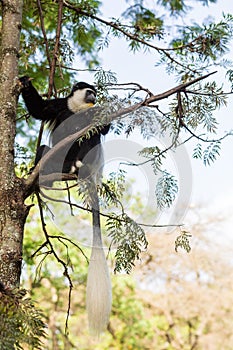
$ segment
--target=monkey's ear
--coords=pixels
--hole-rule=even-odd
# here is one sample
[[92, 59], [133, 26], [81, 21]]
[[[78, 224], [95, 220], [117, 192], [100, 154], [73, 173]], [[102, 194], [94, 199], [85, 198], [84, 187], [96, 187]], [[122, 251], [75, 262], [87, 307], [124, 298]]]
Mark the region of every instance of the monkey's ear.
[[19, 78], [19, 82], [22, 88], [25, 89], [29, 88], [31, 85], [31, 80], [32, 80], [34, 79], [27, 76], [24, 76]]

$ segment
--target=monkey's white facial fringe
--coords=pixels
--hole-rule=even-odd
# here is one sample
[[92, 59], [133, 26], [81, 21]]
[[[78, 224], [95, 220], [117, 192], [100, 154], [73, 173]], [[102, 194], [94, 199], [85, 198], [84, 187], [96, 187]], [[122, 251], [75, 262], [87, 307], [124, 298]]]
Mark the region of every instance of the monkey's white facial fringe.
[[70, 98], [69, 97], [67, 102], [69, 110], [70, 110], [74, 113], [76, 113], [82, 110], [84, 110], [93, 106], [95, 104], [91, 103], [87, 103], [85, 100], [86, 92], [87, 89], [81, 89], [83, 90], [78, 90], [74, 91], [73, 95]]
[[107, 263], [104, 252], [102, 247], [93, 247], [90, 260], [88, 271], [86, 301], [86, 303], [90, 333], [95, 336], [99, 336], [102, 332], [106, 330], [109, 320], [111, 309], [112, 298], [111, 287], [111, 282], [108, 268]]

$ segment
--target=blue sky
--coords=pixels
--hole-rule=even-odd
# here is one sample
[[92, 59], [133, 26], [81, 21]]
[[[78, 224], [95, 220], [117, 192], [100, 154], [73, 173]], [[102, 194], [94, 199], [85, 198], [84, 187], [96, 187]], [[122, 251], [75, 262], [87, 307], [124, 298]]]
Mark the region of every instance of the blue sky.
[[[192, 146], [186, 146], [186, 150], [189, 154], [189, 160], [192, 170], [192, 174], [186, 173], [186, 186], [191, 186], [192, 195], [188, 205], [204, 205], [208, 213], [219, 213], [226, 217], [227, 224], [226, 229], [230, 233], [233, 222], [233, 165], [232, 156], [233, 136], [222, 143], [221, 157], [209, 167], [204, 166], [200, 161], [192, 160]], [[161, 93], [177, 84], [174, 79], [165, 72], [162, 68], [155, 67], [155, 63], [156, 59], [153, 52], [149, 53], [141, 53], [133, 54], [129, 52], [128, 47], [124, 40], [113, 39], [108, 48], [99, 53], [102, 60], [102, 67], [107, 70], [111, 70], [117, 74], [118, 82], [137, 82], [150, 89], [156, 94]], [[213, 4], [208, 7], [203, 7], [194, 1], [187, 2], [194, 8], [188, 16], [183, 16], [181, 20], [185, 25], [191, 21], [201, 22], [210, 15], [217, 20], [221, 17], [222, 13], [233, 13], [233, 2], [228, 0], [219, 0], [217, 4]], [[221, 135], [228, 130], [233, 129], [233, 96], [230, 96], [227, 107], [215, 112], [220, 124], [219, 135]], [[109, 20], [114, 14], [114, 17], [120, 16], [125, 7], [125, 2], [121, 0], [110, 1], [104, 0], [102, 9], [103, 17]], [[218, 73], [213, 77], [219, 82], [223, 82], [224, 78], [222, 70], [217, 67]], [[93, 78], [86, 73], [80, 73], [78, 80], [89, 80]], [[228, 56], [230, 60], [233, 56], [233, 42]], [[172, 218], [175, 218], [174, 211], [178, 209], [176, 205], [171, 211]], [[171, 162], [176, 163], [175, 157], [171, 156]], [[106, 142], [114, 138], [110, 135]], [[139, 185], [142, 180], [139, 175]], [[189, 174], [193, 179], [188, 179]], [[176, 164], [170, 166], [176, 168]], [[139, 142], [137, 138], [133, 141]], [[178, 168], [178, 177], [180, 171]]]

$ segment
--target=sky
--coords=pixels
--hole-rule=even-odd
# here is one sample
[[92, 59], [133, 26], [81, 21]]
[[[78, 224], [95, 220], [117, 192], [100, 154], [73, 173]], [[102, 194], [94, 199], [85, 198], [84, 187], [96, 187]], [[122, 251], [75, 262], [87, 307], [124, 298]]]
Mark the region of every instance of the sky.
[[[160, 221], [172, 223], [177, 220], [185, 222], [186, 218], [189, 214], [189, 208], [198, 206], [203, 207], [203, 215], [207, 214], [211, 216], [222, 215], [225, 219], [225, 226], [222, 226], [222, 230], [231, 238], [233, 222], [233, 166], [232, 155], [233, 137], [226, 139], [222, 144], [221, 155], [216, 162], [209, 166], [204, 166], [202, 162], [192, 159], [192, 146], [186, 146], [178, 155], [170, 154], [171, 169], [175, 168], [176, 176], [178, 176], [181, 189], [180, 196], [171, 210], [167, 211], [161, 215]], [[160, 67], [155, 67], [156, 58], [154, 52], [148, 53], [136, 53], [135, 55], [129, 52], [127, 44], [124, 40], [113, 39], [110, 43], [109, 47], [100, 52], [100, 56], [103, 69], [112, 71], [116, 73], [119, 83], [130, 82], [137, 82], [153, 91], [154, 94], [161, 93], [177, 85], [174, 79], [170, 76]], [[225, 0], [219, 0], [217, 4], [213, 4], [208, 7], [203, 7], [194, 1], [187, 2], [194, 8], [188, 16], [183, 16], [181, 21], [185, 24], [191, 21], [201, 22], [206, 18], [210, 16], [218, 21], [223, 13], [233, 13], [233, 1]], [[219, 131], [219, 135], [223, 134], [227, 131], [233, 129], [233, 96], [229, 96], [228, 106], [215, 113], [220, 125]], [[148, 180], [149, 176], [145, 168], [138, 172], [134, 168], [129, 176], [133, 174], [137, 177], [135, 191], [138, 191], [138, 186], [147, 199], [147, 207], [151, 205], [150, 191], [153, 185]], [[125, 8], [125, 1], [121, 0], [108, 1], [104, 0], [102, 10], [103, 18], [110, 19], [113, 14], [115, 18], [121, 14]], [[115, 148], [119, 143], [119, 139], [110, 134], [106, 139], [105, 144], [105, 150], [107, 154], [107, 170], [111, 169], [111, 163], [110, 158], [117, 158], [114, 152], [109, 151], [109, 148]], [[137, 134], [127, 145], [124, 138], [120, 138], [123, 160], [128, 157], [123, 152], [128, 146], [130, 150], [141, 145], [141, 141]], [[219, 67], [217, 67], [218, 73], [213, 77], [218, 81], [223, 82], [224, 78], [223, 73]], [[82, 72], [79, 77], [80, 80], [89, 79], [93, 78]], [[228, 57], [230, 60], [233, 56], [233, 42]], [[130, 151], [128, 158], [134, 161], [133, 151]], [[185, 207], [182, 214], [178, 214], [182, 206]], [[172, 36], [172, 25], [170, 35]]]

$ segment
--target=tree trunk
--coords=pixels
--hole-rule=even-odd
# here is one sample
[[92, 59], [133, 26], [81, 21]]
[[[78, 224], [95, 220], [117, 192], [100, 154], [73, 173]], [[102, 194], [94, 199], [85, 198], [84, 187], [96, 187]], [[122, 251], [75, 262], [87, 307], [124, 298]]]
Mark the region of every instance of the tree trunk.
[[0, 135], [1, 139], [0, 150], [0, 281], [7, 287], [12, 288], [19, 285], [21, 271], [22, 249], [23, 233], [24, 225], [28, 211], [24, 203], [24, 185], [22, 180], [16, 177], [14, 170], [14, 144], [15, 132], [16, 110], [18, 95], [17, 87], [18, 63], [20, 40], [20, 32], [22, 20], [22, 14], [23, 0], [2, 0], [2, 25], [1, 36], [0, 59]]

